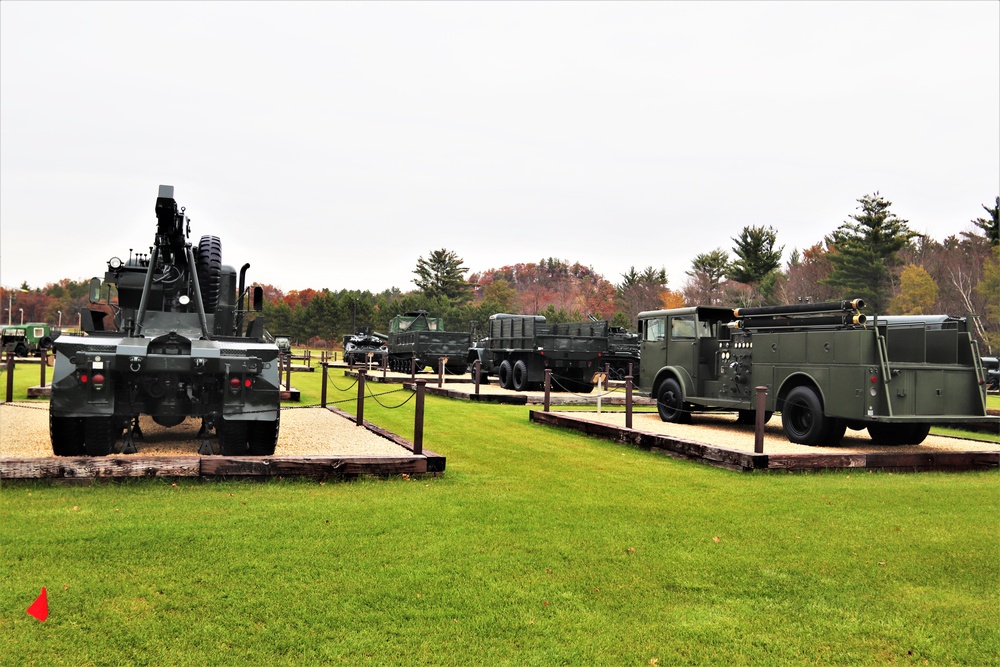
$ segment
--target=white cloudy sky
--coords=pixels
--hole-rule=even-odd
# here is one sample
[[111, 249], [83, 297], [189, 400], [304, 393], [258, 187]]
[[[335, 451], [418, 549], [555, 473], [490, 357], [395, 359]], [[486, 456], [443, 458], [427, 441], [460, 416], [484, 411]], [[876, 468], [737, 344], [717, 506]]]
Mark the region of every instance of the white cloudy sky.
[[551, 256], [590, 265], [614, 283], [632, 265], [666, 267], [672, 287], [679, 288], [695, 254], [723, 247], [746, 225], [774, 225], [787, 252], [819, 241], [854, 212], [859, 197], [878, 190], [915, 229], [939, 239], [968, 229], [1000, 191], [1000, 2], [686, 3], [682, 2], [154, 3], [5, 2], [0, 3], [0, 283], [11, 286], [101, 275], [107, 258], [151, 245], [158, 183], [172, 184], [192, 219], [193, 236], [220, 235], [225, 264], [252, 263], [249, 278], [285, 289], [410, 289], [417, 257], [442, 246], [458, 253], [472, 271]]

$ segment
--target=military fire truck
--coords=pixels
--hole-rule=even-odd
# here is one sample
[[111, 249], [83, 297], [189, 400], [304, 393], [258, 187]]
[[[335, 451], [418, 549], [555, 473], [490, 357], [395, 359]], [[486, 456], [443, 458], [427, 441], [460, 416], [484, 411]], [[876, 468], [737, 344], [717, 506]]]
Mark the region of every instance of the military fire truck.
[[660, 417], [667, 422], [689, 421], [691, 412], [709, 410], [737, 411], [741, 421], [752, 422], [756, 387], [766, 387], [765, 413], [781, 412], [784, 431], [790, 441], [807, 445], [836, 444], [848, 429], [867, 429], [875, 443], [895, 445], [922, 443], [932, 424], [956, 424], [997, 420], [986, 416], [986, 375], [966, 319], [945, 316], [879, 317], [870, 322], [860, 311], [862, 300], [739, 309], [702, 306], [639, 313], [642, 364], [638, 389], [656, 398]]

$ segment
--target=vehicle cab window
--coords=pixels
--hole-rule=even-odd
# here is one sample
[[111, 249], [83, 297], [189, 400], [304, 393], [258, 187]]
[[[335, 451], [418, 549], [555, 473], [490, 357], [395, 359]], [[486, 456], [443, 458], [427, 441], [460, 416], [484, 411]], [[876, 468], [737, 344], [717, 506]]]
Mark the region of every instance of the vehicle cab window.
[[694, 318], [689, 316], [675, 317], [671, 318], [671, 339], [694, 339], [696, 331]]
[[662, 319], [650, 319], [644, 321], [644, 340], [649, 341], [662, 341], [665, 337], [665, 321]]

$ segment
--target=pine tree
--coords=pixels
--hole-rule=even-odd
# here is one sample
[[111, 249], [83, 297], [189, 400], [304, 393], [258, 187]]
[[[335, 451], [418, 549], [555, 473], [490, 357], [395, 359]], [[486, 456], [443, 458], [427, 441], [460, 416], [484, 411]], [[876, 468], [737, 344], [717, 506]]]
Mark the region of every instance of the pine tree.
[[777, 232], [773, 227], [745, 226], [739, 236], [732, 239], [735, 244], [733, 251], [737, 257], [728, 268], [727, 272], [729, 279], [742, 283], [754, 285], [760, 282], [769, 274], [779, 267], [784, 246], [775, 248]]
[[830, 277], [819, 282], [839, 288], [844, 298], [862, 297], [871, 312], [883, 313], [888, 305], [900, 261], [897, 254], [918, 234], [909, 229], [907, 220], [900, 219], [890, 211], [891, 203], [876, 193], [859, 198], [861, 212], [850, 216], [851, 221], [846, 221], [825, 240], [832, 251], [828, 256], [832, 266]]
[[419, 277], [413, 280], [417, 287], [429, 298], [442, 298], [454, 305], [462, 305], [471, 298], [471, 287], [465, 279], [464, 274], [469, 269], [463, 265], [463, 260], [454, 252], [443, 248], [431, 252], [426, 260], [421, 256], [418, 260], [414, 273]]

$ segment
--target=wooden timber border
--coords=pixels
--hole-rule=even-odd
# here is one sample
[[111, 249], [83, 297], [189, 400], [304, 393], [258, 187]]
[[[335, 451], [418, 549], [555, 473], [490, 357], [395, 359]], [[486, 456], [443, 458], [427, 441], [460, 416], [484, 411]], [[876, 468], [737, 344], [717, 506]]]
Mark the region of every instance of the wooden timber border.
[[659, 452], [719, 467], [740, 471], [809, 471], [843, 469], [875, 470], [897, 472], [992, 470], [1000, 469], [1000, 452], [993, 451], [941, 452], [860, 452], [801, 454], [762, 454], [726, 448], [671, 436], [634, 430], [587, 420], [574, 415], [533, 410], [529, 412], [529, 421], [577, 430], [587, 434], [635, 446], [645, 450]]
[[[444, 473], [447, 458], [424, 448], [422, 454], [405, 456], [293, 456], [235, 457], [186, 455], [182, 456], [135, 456], [14, 458], [0, 458], [0, 481], [22, 479], [89, 480], [109, 478], [176, 477], [194, 477], [210, 479], [272, 479], [280, 477], [351, 478], [362, 475], [389, 476], [404, 474], [414, 475]], [[399, 436], [366, 421], [364, 427], [376, 434], [389, 440], [412, 453], [415, 445]], [[332, 406], [326, 409], [353, 421], [354, 416]]]

